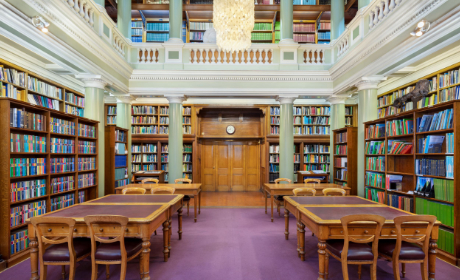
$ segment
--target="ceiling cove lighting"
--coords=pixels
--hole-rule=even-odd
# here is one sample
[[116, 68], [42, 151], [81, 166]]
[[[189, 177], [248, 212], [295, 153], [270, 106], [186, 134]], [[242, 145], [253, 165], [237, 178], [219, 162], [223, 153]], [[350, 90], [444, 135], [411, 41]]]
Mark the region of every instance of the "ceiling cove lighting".
[[251, 33], [254, 27], [254, 0], [214, 0], [213, 7], [213, 26], [216, 31], [216, 42], [219, 49], [225, 52], [243, 51], [249, 49], [251, 45]]
[[48, 28], [50, 24], [44, 20], [41, 16], [36, 16], [32, 18], [32, 24], [43, 32], [46, 33], [48, 32]]
[[412, 36], [419, 37], [426, 33], [430, 28], [431, 25], [430, 22], [429, 22], [425, 20], [421, 20], [417, 25], [417, 26], [414, 31], [409, 34]]

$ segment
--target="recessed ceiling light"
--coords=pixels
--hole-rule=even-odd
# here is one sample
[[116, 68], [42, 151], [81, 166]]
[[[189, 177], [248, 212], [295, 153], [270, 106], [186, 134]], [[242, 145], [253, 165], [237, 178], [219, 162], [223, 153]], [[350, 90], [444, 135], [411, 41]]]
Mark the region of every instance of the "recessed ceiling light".
[[32, 18], [32, 24], [43, 32], [46, 33], [48, 32], [48, 28], [50, 24], [44, 20], [41, 16], [36, 16]]
[[425, 34], [430, 28], [431, 24], [425, 20], [421, 20], [417, 25], [417, 26], [414, 31], [410, 33], [411, 36], [415, 36], [419, 37]]

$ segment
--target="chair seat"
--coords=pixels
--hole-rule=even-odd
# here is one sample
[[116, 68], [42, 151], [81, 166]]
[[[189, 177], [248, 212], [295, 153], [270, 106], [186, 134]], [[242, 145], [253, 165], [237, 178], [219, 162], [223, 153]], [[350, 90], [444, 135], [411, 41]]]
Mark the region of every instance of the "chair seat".
[[[114, 242], [112, 243], [102, 243], [97, 247], [95, 255], [95, 259], [99, 261], [121, 261], [121, 257], [120, 242]], [[135, 238], [125, 238], [125, 246], [127, 253], [127, 257], [129, 258], [134, 255], [140, 250], [142, 249], [142, 240]]]
[[[399, 257], [400, 260], [422, 260], [425, 258], [425, 254], [423, 251], [423, 249], [411, 243], [405, 242], [403, 240]], [[396, 245], [396, 240], [379, 240], [378, 249], [379, 253], [383, 254], [391, 258], [395, 249]]]
[[[43, 260], [46, 262], [66, 262], [70, 261], [70, 256], [68, 246], [68, 242], [60, 244], [54, 244], [48, 247], [43, 255]], [[73, 241], [77, 259], [91, 252], [91, 239], [87, 238], [74, 238]]]
[[[375, 258], [372, 252], [372, 247], [367, 244], [361, 243], [357, 243], [349, 242], [349, 246], [347, 259], [354, 261], [371, 261]], [[340, 258], [343, 250], [344, 242], [343, 240], [327, 240], [326, 243], [326, 247], [331, 253]]]
[[191, 199], [191, 197], [187, 195], [184, 195], [183, 200], [184, 201], [190, 201]]
[[284, 200], [284, 196], [282, 195], [278, 195], [274, 196], [275, 199], [279, 201], [283, 201]]

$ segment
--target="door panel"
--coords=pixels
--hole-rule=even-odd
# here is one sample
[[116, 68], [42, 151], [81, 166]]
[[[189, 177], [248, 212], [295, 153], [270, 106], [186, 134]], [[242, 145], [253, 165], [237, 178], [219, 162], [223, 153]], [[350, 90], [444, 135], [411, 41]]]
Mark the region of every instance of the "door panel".
[[259, 172], [260, 172], [259, 166], [260, 162], [260, 150], [259, 145], [250, 143], [244, 147], [246, 152], [245, 161], [246, 183], [246, 191], [258, 191], [260, 188], [259, 180], [260, 178]]
[[245, 191], [245, 159], [244, 155], [245, 145], [241, 144], [237, 144], [233, 143], [231, 146], [232, 155], [231, 162], [232, 165], [231, 168], [232, 179], [231, 184], [231, 191]]
[[213, 144], [203, 144], [202, 147], [202, 152], [201, 156], [202, 160], [202, 190], [205, 191], [214, 191], [216, 190], [215, 185], [215, 157], [214, 153], [215, 147]]
[[217, 145], [216, 157], [217, 165], [216, 163], [217, 175], [217, 183], [216, 187], [217, 191], [230, 191], [230, 178], [231, 174], [230, 169], [230, 145], [224, 143], [220, 143]]

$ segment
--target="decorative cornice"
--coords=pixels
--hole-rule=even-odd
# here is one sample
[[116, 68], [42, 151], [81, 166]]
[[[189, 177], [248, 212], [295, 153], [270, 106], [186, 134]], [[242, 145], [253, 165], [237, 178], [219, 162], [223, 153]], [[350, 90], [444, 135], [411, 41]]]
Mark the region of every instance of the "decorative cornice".
[[75, 76], [76, 78], [81, 80], [85, 85], [85, 88], [94, 88], [105, 89], [105, 87], [108, 83], [102, 79], [101, 75], [84, 74], [80, 74]]
[[164, 96], [168, 101], [171, 104], [181, 104], [188, 98], [183, 94], [168, 94]]

